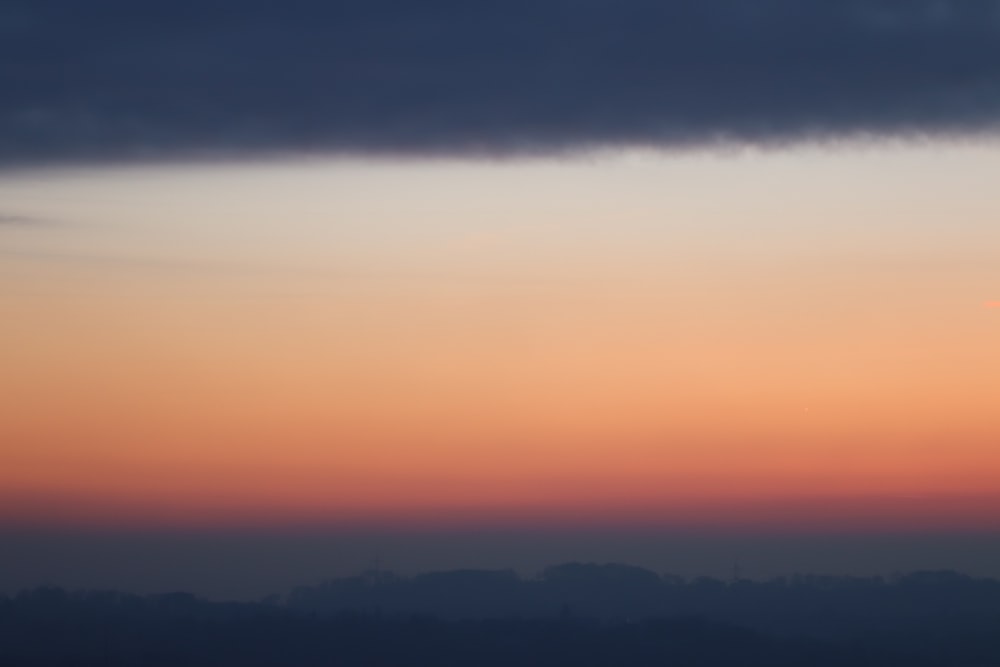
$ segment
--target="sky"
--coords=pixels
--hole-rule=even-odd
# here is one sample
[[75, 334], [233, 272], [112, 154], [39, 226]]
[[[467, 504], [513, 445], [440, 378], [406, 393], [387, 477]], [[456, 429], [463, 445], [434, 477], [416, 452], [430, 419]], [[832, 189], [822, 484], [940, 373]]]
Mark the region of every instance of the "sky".
[[253, 596], [365, 568], [377, 557], [399, 571], [472, 566], [531, 569], [564, 560], [615, 560], [683, 574], [725, 575], [737, 559], [750, 577], [804, 571], [871, 573], [949, 567], [999, 577], [1000, 535], [1000, 202], [992, 193], [1000, 166], [1000, 3], [928, 1], [504, 2], [160, 2], [33, 0], [0, 7], [0, 85], [10, 92], [0, 110], [0, 442], [0, 592], [43, 583], [153, 590], [173, 587], [223, 597]]

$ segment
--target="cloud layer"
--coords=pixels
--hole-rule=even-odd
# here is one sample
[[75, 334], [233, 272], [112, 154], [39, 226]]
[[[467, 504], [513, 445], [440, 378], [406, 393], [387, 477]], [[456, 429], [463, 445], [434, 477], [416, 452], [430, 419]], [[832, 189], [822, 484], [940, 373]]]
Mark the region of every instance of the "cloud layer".
[[971, 133], [992, 130], [1000, 120], [1000, 2], [993, 0], [464, 0], [112, 0], [7, 0], [0, 8], [0, 164], [7, 167], [54, 162], [181, 158], [196, 155], [249, 155], [284, 151], [440, 154], [544, 152], [628, 145], [684, 146], [721, 142], [762, 143], [845, 136]]

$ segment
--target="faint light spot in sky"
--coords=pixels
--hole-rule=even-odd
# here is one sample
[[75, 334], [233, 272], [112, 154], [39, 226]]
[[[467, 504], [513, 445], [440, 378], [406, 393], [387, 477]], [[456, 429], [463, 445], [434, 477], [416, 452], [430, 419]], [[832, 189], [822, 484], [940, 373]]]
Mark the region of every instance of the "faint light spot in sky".
[[1000, 301], [988, 301], [983, 305], [987, 308], [993, 308], [1000, 309]]

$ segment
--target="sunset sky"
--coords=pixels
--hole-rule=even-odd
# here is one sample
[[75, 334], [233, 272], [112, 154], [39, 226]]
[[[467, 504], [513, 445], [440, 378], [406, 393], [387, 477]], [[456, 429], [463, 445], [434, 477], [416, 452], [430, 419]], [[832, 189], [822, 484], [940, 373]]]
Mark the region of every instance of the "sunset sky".
[[[191, 17], [163, 24], [167, 5], [153, 2], [149, 20], [113, 0], [94, 2], [111, 20], [52, 0], [9, 5], [24, 38], [3, 51], [15, 96], [0, 121], [0, 137], [11, 147], [0, 164], [0, 539], [8, 544], [0, 590], [43, 582], [156, 586], [169, 579], [127, 578], [54, 556], [54, 549], [121, 554], [130, 536], [188, 535], [190, 563], [215, 535], [255, 535], [260, 541], [319, 536], [339, 568], [360, 567], [388, 539], [402, 568], [460, 566], [455, 535], [478, 535], [460, 549], [469, 565], [595, 557], [692, 572], [716, 568], [750, 540], [855, 540], [848, 572], [951, 565], [1000, 576], [983, 561], [1000, 548], [1000, 370], [1000, 152], [997, 35], [1000, 13], [995, 4], [851, 2], [801, 17], [783, 0], [751, 18], [724, 0], [703, 16], [691, 2], [621, 4], [713, 36], [747, 20], [746, 54], [721, 52], [686, 70], [673, 59], [713, 50], [684, 44], [661, 48], [634, 16], [623, 24], [639, 32], [636, 51], [587, 50], [585, 31], [565, 40], [568, 56], [545, 52], [552, 17], [542, 12], [515, 62], [484, 71], [482, 84], [500, 86], [493, 116], [485, 91], [441, 97], [473, 65], [452, 62], [484, 16], [418, 13], [392, 1], [372, 16], [348, 3], [302, 4], [334, 24], [385, 20], [387, 36], [353, 55], [322, 45], [337, 90], [350, 100], [370, 91], [368, 106], [324, 120], [325, 96], [302, 112], [322, 66], [287, 48], [269, 70], [252, 59], [237, 28], [216, 35], [237, 54], [221, 61]], [[592, 90], [569, 77], [562, 111], [541, 83], [505, 89], [510, 74], [546, 61], [555, 80], [598, 53], [613, 71], [641, 72], [630, 85], [597, 68]], [[787, 34], [790, 53], [807, 41], [812, 29], [834, 56], [853, 43], [879, 67], [810, 51], [802, 73], [758, 45]], [[60, 13], [84, 23], [56, 56], [27, 38], [60, 23]], [[206, 4], [206, 25], [262, 29], [263, 5], [256, 3], [230, 25], [222, 2]], [[257, 73], [286, 104], [248, 94], [225, 64]], [[946, 553], [917, 547], [865, 552], [858, 543], [892, 538], [956, 547]], [[131, 39], [96, 48], [109, 35], [143, 33], [159, 38], [127, 68]], [[667, 67], [681, 103], [638, 94]], [[903, 56], [967, 45], [938, 68]], [[166, 87], [164, 108], [138, 83], [144, 70]], [[420, 50], [418, 17], [436, 25], [435, 49]], [[574, 20], [601, 33], [599, 1]], [[180, 103], [211, 97], [211, 81], [224, 82], [213, 110]], [[725, 556], [683, 543], [692, 534], [725, 547]], [[798, 565], [761, 556], [760, 573]], [[837, 569], [836, 562], [803, 556], [798, 566]], [[404, 80], [415, 88], [395, 98], [385, 93]], [[637, 547], [638, 535], [656, 535], [660, 546]], [[170, 50], [182, 41], [196, 69]], [[281, 71], [303, 76], [278, 90]], [[488, 33], [500, 43], [514, 19]], [[757, 93], [733, 92], [744, 75]], [[812, 90], [810, 71], [830, 83]], [[495, 61], [469, 44], [480, 64]], [[739, 77], [724, 65], [745, 62]]]

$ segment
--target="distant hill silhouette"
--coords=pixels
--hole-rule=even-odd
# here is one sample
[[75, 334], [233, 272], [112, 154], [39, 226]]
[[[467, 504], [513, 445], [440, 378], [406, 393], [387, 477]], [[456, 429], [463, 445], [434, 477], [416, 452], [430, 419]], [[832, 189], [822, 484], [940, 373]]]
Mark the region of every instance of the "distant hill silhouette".
[[548, 567], [535, 579], [521, 579], [513, 571], [459, 570], [403, 577], [379, 570], [294, 590], [284, 599], [276, 597], [257, 603], [213, 603], [182, 592], [144, 596], [110, 592], [71, 592], [57, 588], [39, 588], [0, 598], [0, 665], [48, 667], [58, 665], [231, 665], [513, 666], [583, 665], [623, 667], [658, 665], [878, 666], [975, 667], [1000, 665], [1000, 581], [973, 578], [950, 571], [914, 573], [889, 579], [806, 575], [761, 582], [663, 576], [631, 565], [573, 563]]
[[822, 635], [915, 621], [929, 614], [978, 614], [1000, 612], [1000, 582], [990, 579], [975, 579], [953, 571], [917, 572], [892, 578], [798, 575], [762, 582], [742, 580], [726, 582], [704, 576], [689, 580], [628, 565], [571, 563], [548, 567], [535, 579], [519, 579], [513, 571], [465, 570], [432, 573], [405, 578], [384, 572], [372, 572], [293, 590], [286, 600], [289, 609], [322, 613], [365, 610], [389, 613], [429, 613], [447, 618], [520, 616], [542, 618], [558, 613], [609, 621], [680, 615], [704, 616], [772, 632]]

